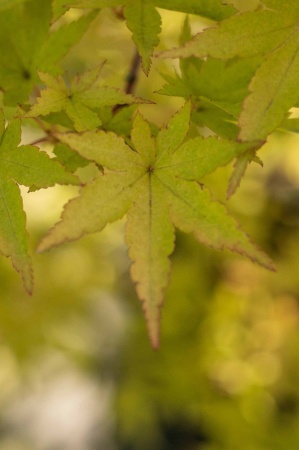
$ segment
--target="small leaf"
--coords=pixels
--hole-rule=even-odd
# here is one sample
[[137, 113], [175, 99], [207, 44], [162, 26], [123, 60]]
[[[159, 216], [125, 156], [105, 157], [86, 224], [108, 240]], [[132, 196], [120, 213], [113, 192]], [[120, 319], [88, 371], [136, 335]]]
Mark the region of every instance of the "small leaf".
[[137, 46], [142, 59], [142, 66], [146, 75], [148, 75], [151, 64], [151, 58], [154, 48], [158, 45], [159, 41], [158, 35], [161, 30], [161, 18], [154, 5], [153, 0], [127, 0], [124, 12], [128, 27], [133, 34], [133, 40]]
[[176, 74], [174, 78], [169, 76], [165, 79], [168, 83], [159, 93], [178, 96], [186, 98], [192, 96], [194, 108], [193, 106], [192, 121], [201, 126], [206, 126], [214, 132], [227, 139], [237, 139], [240, 130], [237, 126], [238, 117], [242, 109], [242, 104], [248, 93], [248, 85], [254, 74], [262, 62], [260, 57], [255, 58], [239, 59], [235, 58], [228, 61], [217, 60], [208, 58], [205, 62], [194, 58], [188, 58], [181, 61], [181, 77]]
[[113, 106], [117, 104], [148, 103], [147, 101], [122, 92], [117, 89], [111, 87], [103, 86], [99, 77], [101, 68], [96, 68], [72, 79], [69, 87], [62, 77], [55, 78], [48, 74], [40, 73], [40, 77], [47, 86], [40, 94], [35, 103], [26, 115], [28, 117], [46, 116], [52, 113], [64, 111], [74, 124], [75, 130], [80, 131], [93, 130], [100, 126], [102, 122], [96, 109], [106, 106]]

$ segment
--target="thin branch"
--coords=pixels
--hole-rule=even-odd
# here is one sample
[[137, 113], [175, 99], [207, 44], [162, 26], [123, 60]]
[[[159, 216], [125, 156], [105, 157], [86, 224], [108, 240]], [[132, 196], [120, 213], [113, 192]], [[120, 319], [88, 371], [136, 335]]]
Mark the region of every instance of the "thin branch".
[[134, 90], [137, 80], [138, 76], [138, 72], [140, 65], [141, 59], [140, 55], [136, 49], [131, 65], [130, 70], [126, 77], [126, 85], [125, 92], [128, 94], [132, 94]]
[[48, 135], [42, 137], [38, 139], [37, 139], [29, 144], [30, 145], [34, 145], [32, 146], [45, 142], [49, 142], [53, 141], [52, 137]]
[[[125, 79], [126, 82], [125, 89], [124, 88], [126, 94], [132, 94], [134, 91], [137, 82], [138, 76], [138, 71], [140, 66], [141, 60], [141, 58], [136, 48], [136, 50], [134, 56], [131, 63], [129, 71]], [[114, 114], [122, 108], [128, 105], [116, 105], [113, 109]]]

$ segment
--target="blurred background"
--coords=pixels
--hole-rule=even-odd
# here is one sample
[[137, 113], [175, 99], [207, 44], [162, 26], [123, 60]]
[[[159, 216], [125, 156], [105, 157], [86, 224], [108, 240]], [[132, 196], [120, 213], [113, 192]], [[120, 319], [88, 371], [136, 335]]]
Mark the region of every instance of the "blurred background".
[[[57, 221], [64, 203], [78, 192], [74, 187], [58, 187], [30, 193], [23, 192], [35, 272], [35, 291], [31, 299], [25, 294], [18, 276], [4, 257], [0, 259], [0, 450], [299, 450], [299, 228], [299, 139], [296, 134], [280, 132], [272, 136], [259, 154], [264, 163], [264, 169], [256, 164], [250, 166], [239, 190], [228, 203], [228, 207], [257, 244], [271, 256], [277, 267], [277, 273], [270, 273], [241, 257], [204, 248], [190, 236], [177, 233], [176, 248], [172, 258], [173, 270], [163, 310], [161, 348], [155, 352], [150, 346], [140, 305], [129, 277], [129, 262], [123, 241], [124, 220], [109, 226], [103, 232], [60, 247], [46, 254], [34, 254], [34, 249], [42, 235]], [[135, 50], [126, 27], [109, 11], [103, 11], [79, 45], [65, 59], [65, 66], [73, 72], [107, 59], [103, 75], [111, 85], [119, 86], [126, 75]], [[168, 62], [155, 63], [148, 79], [140, 73], [135, 94], [154, 99], [156, 105], [141, 106], [142, 113], [157, 125], [164, 123], [181, 106], [182, 100], [154, 94], [164, 83], [159, 70], [171, 70]], [[161, 47], [175, 46], [185, 15], [161, 11], [164, 26], [161, 36]], [[232, 170], [231, 166], [218, 170], [206, 180], [216, 198], [224, 200], [227, 184]], [[36, 130], [29, 125], [24, 130], [24, 140], [31, 143], [36, 137]], [[192, 17], [192, 26], [198, 30], [203, 24]], [[82, 169], [82, 177], [91, 175]]]

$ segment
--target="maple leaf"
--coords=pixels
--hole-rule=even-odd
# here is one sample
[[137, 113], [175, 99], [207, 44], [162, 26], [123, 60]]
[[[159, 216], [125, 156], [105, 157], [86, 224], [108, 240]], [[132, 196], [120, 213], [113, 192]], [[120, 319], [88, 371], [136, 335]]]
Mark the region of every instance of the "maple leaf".
[[[237, 139], [239, 131], [237, 125], [238, 117], [242, 109], [242, 103], [248, 93], [247, 88], [249, 82], [257, 66], [261, 60], [260, 58], [237, 59], [225, 61], [208, 58], [206, 61], [196, 60], [192, 58], [187, 58], [181, 68], [181, 76], [176, 73], [174, 76], [164, 75], [164, 79], [168, 83], [156, 93], [166, 95], [182, 97], [186, 99], [192, 96], [193, 103], [196, 107], [192, 117], [195, 122], [201, 126], [205, 125], [220, 136], [230, 139]], [[213, 75], [217, 73], [217, 78]]]
[[240, 128], [239, 138], [244, 141], [257, 140], [263, 140], [279, 126], [288, 110], [296, 103], [299, 95], [299, 31], [297, 26], [299, 17], [299, 3], [295, 0], [290, 0], [283, 2], [275, 0], [262, 0], [266, 8], [235, 15], [222, 21], [218, 26], [209, 28], [198, 34], [181, 48], [164, 52], [159, 56], [168, 57], [185, 57], [196, 56], [202, 58], [208, 56], [218, 59], [229, 59], [237, 56], [242, 58], [261, 55], [265, 55], [262, 63], [255, 73], [249, 85], [249, 94], [244, 101], [238, 124]]
[[[180, 76], [177, 72], [173, 75], [166, 74], [162, 75], [167, 83], [157, 93], [164, 95], [177, 96], [187, 99], [192, 96], [193, 106], [193, 111], [192, 120], [200, 126], [206, 126], [218, 135], [231, 140], [237, 140], [239, 129], [237, 125], [238, 117], [242, 109], [242, 104], [248, 92], [247, 87], [257, 68], [263, 60], [259, 57], [242, 59], [235, 58], [228, 60], [219, 60], [211, 58], [204, 60], [193, 57], [189, 57], [180, 61]], [[187, 16], [185, 20], [179, 40], [181, 45], [187, 42], [191, 39], [191, 27]]]
[[[142, 65], [144, 72], [148, 75], [151, 64], [151, 59], [154, 49], [159, 43], [159, 34], [161, 30], [161, 18], [159, 13], [156, 8], [160, 8], [165, 9], [183, 12], [190, 14], [197, 14], [213, 20], [219, 20], [232, 14], [235, 10], [234, 8], [224, 5], [218, 0], [203, 0], [199, 2], [198, 0], [159, 0], [74, 0], [69, 2], [69, 7], [86, 8], [100, 8], [122, 6], [124, 7], [124, 14], [128, 28], [132, 33], [132, 38], [137, 47], [142, 59]], [[67, 7], [67, 2], [61, 4], [61, 0], [54, 1], [54, 10], [56, 14], [62, 13]]]
[[81, 37], [97, 13], [93, 12], [73, 22], [64, 25], [52, 31], [50, 27], [51, 13], [51, 0], [27, 0], [23, 2], [14, 0], [12, 8], [0, 9], [0, 45], [1, 49], [0, 70], [0, 86], [4, 91], [4, 100], [7, 105], [15, 105], [28, 100], [29, 95], [34, 87], [38, 82], [38, 70], [55, 74], [59, 73], [58, 63], [67, 52]]
[[40, 96], [36, 99], [36, 103], [31, 108], [25, 117], [31, 117], [44, 116], [64, 110], [68, 117], [72, 120], [77, 131], [82, 131], [95, 129], [102, 124], [101, 120], [96, 110], [104, 106], [113, 106], [117, 104], [151, 103], [147, 101], [122, 92], [115, 88], [102, 85], [99, 75], [101, 69], [96, 68], [72, 79], [70, 83], [66, 83], [62, 77], [55, 78], [48, 74], [40, 73], [40, 77], [47, 87], [41, 91]]
[[205, 139], [198, 137], [184, 142], [189, 129], [190, 113], [189, 101], [170, 121], [167, 127], [162, 128], [158, 133], [156, 139], [152, 137], [149, 124], [140, 114], [136, 114], [131, 135], [132, 148], [121, 138], [110, 132], [87, 132], [81, 135], [72, 133], [58, 134], [58, 138], [85, 158], [93, 161], [106, 168], [105, 173], [100, 175], [91, 183], [82, 188], [80, 196], [72, 200], [66, 205], [60, 222], [55, 225], [39, 244], [38, 251], [45, 251], [64, 242], [80, 238], [82, 235], [102, 230], [108, 222], [113, 222], [128, 213], [126, 228], [126, 239], [129, 249], [129, 256], [132, 261], [131, 276], [136, 285], [137, 294], [142, 302], [152, 346], [158, 347], [159, 337], [160, 310], [170, 271], [169, 256], [174, 248], [174, 226], [185, 232], [192, 232], [199, 241], [216, 249], [227, 249], [247, 256], [251, 259], [272, 270], [273, 266], [268, 257], [256, 248], [241, 230], [222, 204], [211, 202], [209, 192], [196, 182], [220, 165], [225, 165], [237, 155], [244, 151], [244, 144], [234, 143], [213, 137]]
[[11, 258], [12, 263], [15, 268], [21, 275], [26, 290], [31, 294], [33, 282], [31, 259], [28, 253], [28, 246], [26, 228], [26, 219], [22, 204], [22, 200], [18, 184], [23, 185], [28, 187], [33, 186], [39, 188], [43, 188], [52, 186], [56, 183], [65, 184], [79, 184], [78, 178], [66, 172], [64, 168], [58, 163], [50, 159], [46, 153], [39, 151], [36, 147], [29, 145], [24, 145], [18, 146], [21, 138], [21, 132], [20, 121], [15, 119], [5, 128], [4, 116], [1, 109], [0, 118], [0, 237], [0, 252], [4, 255]]

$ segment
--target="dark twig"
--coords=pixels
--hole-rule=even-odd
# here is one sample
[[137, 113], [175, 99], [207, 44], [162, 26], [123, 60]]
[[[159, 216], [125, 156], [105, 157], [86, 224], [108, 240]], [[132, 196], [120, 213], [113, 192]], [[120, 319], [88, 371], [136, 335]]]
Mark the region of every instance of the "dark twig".
[[40, 138], [35, 140], [36, 141], [31, 142], [30, 145], [34, 145], [32, 146], [42, 143], [47, 142], [51, 142], [54, 140], [48, 136], [50, 135], [46, 135], [46, 136]]
[[[133, 58], [131, 64], [129, 71], [125, 79], [126, 80], [125, 91], [126, 94], [132, 94], [134, 91], [135, 87], [138, 77], [138, 71], [140, 66], [141, 60], [141, 58], [137, 50], [136, 50]], [[113, 113], [115, 113], [121, 109], [123, 107], [127, 105], [116, 105], [113, 109]]]
[[141, 58], [137, 50], [136, 51], [134, 57], [133, 57], [129, 73], [126, 77], [126, 85], [125, 92], [128, 94], [132, 94], [134, 90], [136, 82], [138, 77], [137, 78], [138, 71], [140, 66]]

